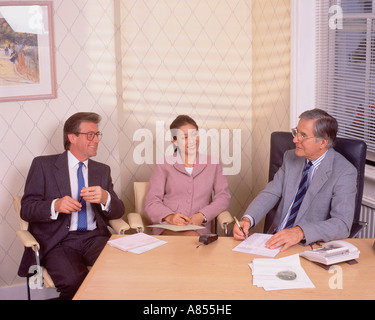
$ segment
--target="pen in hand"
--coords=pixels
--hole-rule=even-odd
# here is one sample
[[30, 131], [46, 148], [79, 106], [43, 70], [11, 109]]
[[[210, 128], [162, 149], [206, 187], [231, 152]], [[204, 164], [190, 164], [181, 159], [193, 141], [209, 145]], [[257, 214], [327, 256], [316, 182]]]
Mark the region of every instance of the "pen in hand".
[[235, 221], [237, 225], [243, 234], [246, 240], [248, 238], [243, 229], [240, 225], [240, 224], [237, 218], [234, 216]]

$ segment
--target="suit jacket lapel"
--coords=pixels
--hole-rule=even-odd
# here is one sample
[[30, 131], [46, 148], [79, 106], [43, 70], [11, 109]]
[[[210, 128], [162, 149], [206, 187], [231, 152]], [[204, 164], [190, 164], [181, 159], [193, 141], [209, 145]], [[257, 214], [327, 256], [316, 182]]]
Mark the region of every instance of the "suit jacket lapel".
[[61, 198], [67, 195], [72, 196], [71, 193], [69, 174], [68, 163], [67, 152], [65, 152], [60, 155], [55, 163], [56, 169], [55, 173], [55, 177], [60, 194]]
[[196, 161], [196, 163], [194, 167], [193, 174], [192, 172], [193, 177], [196, 177], [198, 175], [206, 168], [207, 164], [207, 157], [205, 163], [201, 163], [201, 158], [200, 160], [199, 154], [197, 154]]
[[101, 185], [101, 176], [100, 172], [99, 172], [95, 162], [89, 159], [88, 162], [88, 186], [97, 186]]
[[284, 215], [282, 216], [286, 215], [292, 202], [293, 202], [300, 182], [305, 162], [304, 158], [297, 157], [295, 162], [292, 166], [291, 172], [287, 172], [284, 174], [288, 175], [285, 177], [286, 181], [286, 185], [285, 189], [286, 191], [283, 211]]
[[[196, 163], [193, 170], [192, 176], [195, 177], [198, 175], [206, 168], [207, 164], [201, 164], [199, 160], [199, 154], [197, 154], [196, 161]], [[177, 154], [177, 160], [175, 164], [174, 165], [175, 169], [179, 171], [184, 174], [189, 175], [186, 170], [180, 154]]]
[[330, 149], [318, 168], [313, 177], [311, 181], [309, 186], [302, 204], [300, 208], [296, 219], [296, 223], [298, 223], [298, 220], [302, 218], [305, 213], [306, 213], [308, 208], [313, 204], [314, 199], [317, 194], [321, 189], [329, 178], [330, 173], [332, 170], [334, 154], [333, 155], [333, 150]]

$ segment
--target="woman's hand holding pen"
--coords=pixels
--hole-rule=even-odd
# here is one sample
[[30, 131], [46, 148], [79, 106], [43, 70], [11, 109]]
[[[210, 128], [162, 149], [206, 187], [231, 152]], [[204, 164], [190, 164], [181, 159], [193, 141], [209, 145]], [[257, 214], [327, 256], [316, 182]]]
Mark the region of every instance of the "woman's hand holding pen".
[[165, 221], [171, 224], [179, 226], [184, 226], [190, 223], [190, 218], [180, 213], [175, 213], [177, 214], [171, 214], [164, 218], [163, 221]]
[[195, 225], [200, 226], [202, 225], [204, 221], [204, 217], [202, 213], [199, 212], [193, 215], [189, 218], [190, 224], [191, 224]]

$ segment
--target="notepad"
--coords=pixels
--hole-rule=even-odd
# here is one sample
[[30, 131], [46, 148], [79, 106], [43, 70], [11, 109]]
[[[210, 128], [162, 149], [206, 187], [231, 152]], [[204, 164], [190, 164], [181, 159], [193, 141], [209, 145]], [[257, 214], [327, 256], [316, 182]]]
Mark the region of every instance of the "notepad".
[[124, 251], [128, 251], [133, 253], [140, 254], [150, 250], [167, 243], [166, 241], [163, 241], [156, 238], [143, 233], [137, 233], [132, 235], [121, 237], [113, 240], [109, 240], [107, 243], [111, 246]]
[[204, 227], [191, 224], [188, 224], [183, 226], [179, 226], [166, 223], [164, 224], [156, 224], [147, 226], [147, 227], [152, 228], [160, 228], [178, 232], [179, 231], [186, 231], [195, 230], [204, 229]]

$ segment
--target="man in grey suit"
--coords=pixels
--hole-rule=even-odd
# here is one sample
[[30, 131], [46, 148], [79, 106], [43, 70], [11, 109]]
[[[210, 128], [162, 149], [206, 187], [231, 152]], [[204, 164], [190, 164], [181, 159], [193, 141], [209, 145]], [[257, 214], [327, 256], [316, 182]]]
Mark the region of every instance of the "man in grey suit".
[[[300, 242], [308, 244], [321, 240], [326, 241], [345, 238], [349, 235], [353, 221], [356, 191], [356, 169], [350, 162], [332, 148], [335, 141], [338, 128], [337, 120], [321, 109], [312, 109], [301, 114], [297, 127], [291, 130], [294, 137], [293, 141], [296, 145], [296, 149], [287, 151], [284, 155], [283, 164], [274, 177], [273, 181], [269, 182], [265, 189], [259, 193], [249, 206], [241, 220], [240, 224], [247, 236], [249, 229], [261, 221], [272, 208], [277, 205], [276, 213], [270, 233], [275, 233], [266, 244], [268, 248], [272, 249], [282, 246], [281, 252]], [[233, 231], [235, 240], [244, 240], [244, 235], [236, 224]], [[304, 188], [300, 187], [305, 171]], [[300, 192], [303, 188], [305, 192]]]
[[[25, 190], [21, 203], [21, 217], [29, 223], [29, 230], [40, 244], [40, 254], [41, 264], [46, 267], [62, 299], [71, 299], [88, 273], [87, 266], [93, 264], [104, 247], [110, 235], [107, 225], [108, 220], [121, 218], [124, 213], [124, 205], [114, 192], [109, 166], [89, 159], [96, 155], [101, 134], [98, 130], [98, 124], [101, 118], [95, 113], [80, 112], [72, 116], [64, 123], [64, 146], [66, 151], [61, 154], [37, 157], [33, 161], [26, 181]], [[35, 265], [35, 256], [30, 248], [26, 248], [18, 272], [19, 276], [27, 276], [30, 266]]]

